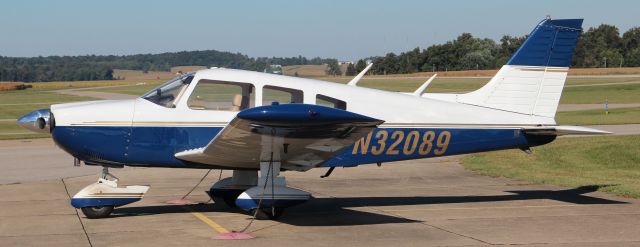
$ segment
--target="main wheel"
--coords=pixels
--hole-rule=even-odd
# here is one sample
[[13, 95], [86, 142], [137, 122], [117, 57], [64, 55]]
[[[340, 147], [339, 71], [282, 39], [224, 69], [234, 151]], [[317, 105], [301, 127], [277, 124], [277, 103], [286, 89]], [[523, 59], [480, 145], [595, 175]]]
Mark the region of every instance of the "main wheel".
[[261, 220], [273, 220], [277, 219], [282, 216], [284, 212], [284, 208], [278, 207], [274, 208], [270, 208], [258, 209], [253, 209], [249, 211], [249, 215], [255, 216], [256, 219]]
[[110, 215], [113, 211], [114, 210], [114, 206], [95, 206], [91, 207], [82, 207], [81, 209], [83, 213], [87, 218], [92, 219], [96, 219], [109, 217]]

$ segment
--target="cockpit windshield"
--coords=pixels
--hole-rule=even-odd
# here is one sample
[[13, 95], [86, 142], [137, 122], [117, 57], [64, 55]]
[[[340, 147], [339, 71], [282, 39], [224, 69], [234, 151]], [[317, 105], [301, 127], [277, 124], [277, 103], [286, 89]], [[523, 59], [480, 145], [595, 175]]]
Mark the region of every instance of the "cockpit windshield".
[[150, 91], [142, 96], [142, 98], [159, 105], [170, 108], [174, 108], [176, 99], [180, 96], [190, 83], [193, 79], [195, 72], [190, 73], [182, 74]]

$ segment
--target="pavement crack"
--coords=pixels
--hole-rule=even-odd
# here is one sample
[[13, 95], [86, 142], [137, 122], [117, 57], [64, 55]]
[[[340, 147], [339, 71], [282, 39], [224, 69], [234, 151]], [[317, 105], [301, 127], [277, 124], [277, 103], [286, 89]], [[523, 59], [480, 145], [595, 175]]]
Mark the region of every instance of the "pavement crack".
[[[80, 223], [84, 233], [86, 237], [89, 244], [89, 246], [93, 247], [93, 245], [85, 227], [85, 226], [79, 214], [77, 209], [75, 209], [76, 214], [77, 218]], [[65, 181], [63, 177], [61, 180], [63, 184], [67, 195], [70, 201], [71, 197]]]
[[[405, 217], [391, 212], [389, 212], [368, 206], [360, 204], [361, 208], [366, 208], [370, 210], [375, 211], [393, 216], [411, 221], [415, 221], [417, 223], [431, 227], [445, 232], [476, 241], [484, 244], [491, 245], [495, 245], [495, 244], [476, 238], [459, 233], [454, 232], [450, 230], [444, 228], [429, 224], [424, 221], [416, 220]], [[323, 194], [328, 197], [332, 198], [336, 198], [338, 197], [334, 196], [328, 194]], [[320, 193], [314, 192], [314, 194], [318, 194], [322, 195], [323, 193]]]
[[271, 228], [273, 228], [277, 226], [282, 225], [282, 223], [280, 222], [275, 221], [274, 220], [275, 224], [264, 226], [266, 227], [262, 227], [248, 232], [249, 233], [253, 233], [264, 230]]
[[407, 220], [414, 221], [419, 224], [425, 225], [445, 232], [469, 239], [486, 244], [491, 245], [496, 245], [494, 244], [486, 241], [470, 236], [469, 236], [449, 230], [435, 225], [430, 224], [425, 221], [411, 219], [403, 216], [375, 208], [367, 207], [366, 208], [386, 214], [391, 215], [395, 217], [402, 218]]

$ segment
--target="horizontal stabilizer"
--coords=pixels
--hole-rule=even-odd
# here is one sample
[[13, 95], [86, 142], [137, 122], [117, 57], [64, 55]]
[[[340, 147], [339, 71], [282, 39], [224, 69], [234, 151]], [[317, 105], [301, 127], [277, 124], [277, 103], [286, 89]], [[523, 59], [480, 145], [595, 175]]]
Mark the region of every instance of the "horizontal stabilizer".
[[558, 136], [567, 135], [593, 135], [612, 134], [612, 132], [605, 131], [596, 129], [578, 126], [542, 126], [538, 127], [526, 128], [522, 130], [527, 134], [536, 135], [554, 135]]

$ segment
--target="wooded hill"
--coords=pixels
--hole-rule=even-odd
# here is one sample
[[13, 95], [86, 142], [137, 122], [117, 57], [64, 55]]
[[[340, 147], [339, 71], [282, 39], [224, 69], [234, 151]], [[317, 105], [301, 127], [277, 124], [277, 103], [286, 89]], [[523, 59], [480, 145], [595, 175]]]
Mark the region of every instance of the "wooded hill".
[[[491, 39], [483, 39], [474, 37], [468, 33], [464, 33], [456, 39], [442, 44], [433, 45], [425, 49], [416, 48], [398, 55], [389, 52], [386, 56], [372, 58], [374, 62], [372, 69], [375, 74], [402, 74], [422, 72], [461, 70], [473, 70], [496, 69], [506, 63], [511, 56], [524, 41], [527, 36], [514, 37], [506, 35], [501, 38], [499, 44]], [[595, 28], [591, 28], [583, 32], [579, 39], [573, 59], [572, 67], [584, 68], [617, 67], [640, 67], [640, 27], [631, 28], [621, 36], [617, 27], [611, 25], [603, 24]]]
[[[211, 50], [117, 56], [98, 56], [94, 55], [80, 56], [57, 56], [22, 58], [18, 57], [0, 57], [0, 81], [19, 81], [23, 82], [48, 81], [109, 80], [115, 79], [113, 69], [152, 71], [169, 71], [171, 67], [190, 65], [212, 67], [221, 67], [260, 71], [268, 69], [272, 63], [284, 66], [297, 65], [316, 65], [327, 64], [326, 75], [342, 75], [343, 73], [336, 59], [320, 58], [308, 59], [302, 56], [292, 57], [253, 58], [243, 54]], [[441, 44], [433, 45], [425, 49], [416, 48], [399, 54], [389, 53], [381, 57], [370, 57], [346, 68], [346, 75], [353, 75], [365, 67], [364, 60], [371, 59], [374, 63], [371, 72], [375, 74], [403, 74], [421, 72], [467, 70], [495, 69], [505, 64], [515, 50], [522, 44], [526, 36], [513, 37], [508, 35], [501, 38], [499, 43], [491, 39], [477, 38], [468, 33], [463, 33], [457, 39]], [[589, 29], [582, 34], [578, 42], [573, 60], [572, 67], [592, 68], [597, 67], [640, 67], [640, 27], [633, 28], [620, 35], [618, 28], [612, 25], [603, 24], [598, 27]]]
[[157, 54], [146, 54], [119, 56], [98, 56], [94, 55], [80, 56], [57, 56], [22, 58], [18, 57], [0, 57], [0, 81], [17, 81], [28, 82], [104, 80], [119, 79], [114, 77], [113, 69], [119, 69], [149, 71], [167, 71], [176, 66], [191, 65], [211, 67], [220, 67], [262, 71], [271, 64], [289, 65], [326, 64], [328, 59], [315, 58], [309, 59], [300, 56], [284, 58], [277, 57], [269, 58], [252, 58], [242, 54], [209, 50], [203, 51], [193, 51], [173, 52]]

